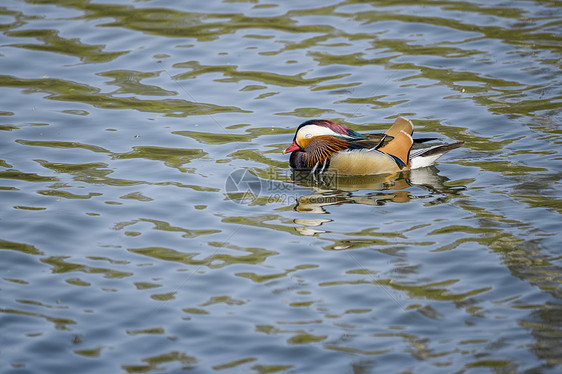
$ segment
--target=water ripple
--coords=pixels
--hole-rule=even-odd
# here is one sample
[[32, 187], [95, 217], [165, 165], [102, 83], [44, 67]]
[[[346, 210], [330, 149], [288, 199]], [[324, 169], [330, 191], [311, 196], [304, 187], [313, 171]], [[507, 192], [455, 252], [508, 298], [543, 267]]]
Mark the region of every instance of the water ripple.
[[[539, 372], [560, 372], [560, 291], [561, 137], [560, 42], [561, 9], [556, 1], [493, 2], [473, 1], [248, 1], [211, 1], [198, 4], [172, 2], [8, 0], [0, 8], [0, 91], [0, 273], [2, 341], [0, 356], [7, 372], [146, 372], [192, 370], [198, 372]], [[399, 114], [413, 119], [417, 136], [435, 137], [445, 142], [464, 141], [466, 146], [444, 155], [434, 167], [388, 175], [353, 178], [317, 178], [288, 171], [288, 158], [283, 153], [300, 122], [312, 118], [329, 118], [361, 132], [383, 132]], [[236, 172], [246, 173], [252, 184], [231, 183]]]

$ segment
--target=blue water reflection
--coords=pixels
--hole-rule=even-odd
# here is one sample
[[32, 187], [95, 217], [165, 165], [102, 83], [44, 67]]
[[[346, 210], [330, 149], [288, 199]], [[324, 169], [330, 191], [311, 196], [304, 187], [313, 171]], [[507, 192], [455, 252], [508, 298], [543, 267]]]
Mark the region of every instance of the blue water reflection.
[[[159, 1], [6, 1], [0, 8], [1, 39], [0, 50], [0, 326], [0, 358], [3, 373], [120, 372], [339, 373], [412, 372], [419, 373], [560, 372], [560, 239], [561, 190], [559, 35], [562, 13], [557, 3], [545, 1], [505, 2], [456, 1], [411, 3], [340, 1], [211, 1], [199, 4]], [[400, 115], [413, 119], [417, 135], [464, 142], [466, 146], [446, 154], [434, 167], [390, 175], [355, 178], [321, 179], [292, 175], [284, 151], [299, 123], [312, 118], [328, 118], [361, 132], [381, 132]]]

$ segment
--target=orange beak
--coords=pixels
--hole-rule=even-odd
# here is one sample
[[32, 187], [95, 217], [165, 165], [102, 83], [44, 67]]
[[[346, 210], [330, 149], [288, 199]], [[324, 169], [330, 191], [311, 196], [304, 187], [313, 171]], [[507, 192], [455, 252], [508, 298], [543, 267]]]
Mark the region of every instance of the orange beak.
[[283, 154], [289, 153], [298, 150], [300, 150], [300, 146], [295, 143], [297, 142], [293, 142], [287, 149], [283, 151]]

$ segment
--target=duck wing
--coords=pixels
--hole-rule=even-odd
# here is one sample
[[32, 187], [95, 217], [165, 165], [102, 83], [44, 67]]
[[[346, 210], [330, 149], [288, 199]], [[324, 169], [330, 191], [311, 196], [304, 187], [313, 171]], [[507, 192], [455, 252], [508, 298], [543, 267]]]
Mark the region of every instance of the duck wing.
[[410, 151], [414, 142], [412, 136], [402, 130], [394, 138], [394, 139], [387, 144], [377, 149], [380, 150], [379, 151], [390, 155], [396, 158], [402, 162], [402, 166], [408, 165]]
[[398, 117], [390, 128], [384, 133], [385, 135], [395, 137], [399, 135], [402, 131], [409, 135], [412, 135], [414, 127], [411, 121], [403, 117]]
[[[377, 143], [379, 147], [384, 147], [402, 132], [402, 131], [411, 136], [413, 135], [414, 128], [411, 121], [403, 117], [398, 117], [390, 128], [382, 134], [369, 134], [365, 135], [367, 139], [365, 140], [371, 143], [371, 147], [376, 145], [372, 143]], [[413, 140], [414, 144], [424, 143], [424, 142], [436, 140], [438, 138], [418, 138]]]

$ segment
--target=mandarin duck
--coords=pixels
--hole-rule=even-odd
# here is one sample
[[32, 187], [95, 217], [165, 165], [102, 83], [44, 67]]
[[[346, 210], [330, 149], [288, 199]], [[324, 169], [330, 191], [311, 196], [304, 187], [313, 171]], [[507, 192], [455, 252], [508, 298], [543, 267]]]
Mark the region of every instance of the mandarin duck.
[[371, 134], [363, 135], [335, 122], [328, 120], [310, 120], [303, 123], [298, 127], [292, 143], [283, 153], [291, 153], [290, 160], [290, 167], [297, 170], [307, 170], [313, 173], [334, 173], [342, 175], [369, 175], [390, 173], [429, 166], [445, 153], [462, 146], [464, 142], [437, 145], [420, 148], [411, 148], [415, 145], [436, 139], [432, 138], [412, 139], [413, 127], [412, 122], [400, 116], [384, 134]]

